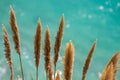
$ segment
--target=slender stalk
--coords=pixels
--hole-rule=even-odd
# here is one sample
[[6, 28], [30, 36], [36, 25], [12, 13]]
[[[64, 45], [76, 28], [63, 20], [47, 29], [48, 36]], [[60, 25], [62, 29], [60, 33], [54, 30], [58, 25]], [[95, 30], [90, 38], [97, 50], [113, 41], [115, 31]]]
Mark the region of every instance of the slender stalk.
[[64, 15], [62, 15], [62, 16], [59, 27], [56, 37], [55, 41], [54, 50], [54, 78], [55, 80], [56, 67], [59, 56], [60, 46], [61, 46], [62, 38], [64, 30]]
[[38, 68], [36, 68], [36, 80], [38, 80]]
[[31, 80], [33, 80], [33, 77], [31, 72], [30, 74]]
[[24, 74], [23, 70], [22, 63], [21, 55], [19, 55], [20, 65], [22, 76], [22, 80], [24, 80]]
[[55, 80], [56, 68], [56, 66], [54, 66], [54, 80]]
[[47, 74], [46, 76], [46, 80], [48, 80]]
[[10, 68], [11, 73], [10, 78], [10, 80], [14, 80], [14, 77], [13, 68]]

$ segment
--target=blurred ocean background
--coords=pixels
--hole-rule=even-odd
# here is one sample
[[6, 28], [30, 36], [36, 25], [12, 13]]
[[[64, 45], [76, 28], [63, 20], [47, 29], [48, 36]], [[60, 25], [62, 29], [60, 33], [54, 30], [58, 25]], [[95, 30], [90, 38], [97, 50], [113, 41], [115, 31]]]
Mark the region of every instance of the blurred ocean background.
[[[62, 43], [60, 51], [60, 57], [58, 62], [57, 69], [61, 71], [63, 76], [63, 57], [66, 44], [71, 39], [73, 43], [75, 48], [75, 59], [73, 73], [73, 80], [77, 80], [81, 79], [82, 69], [84, 62], [91, 47], [94, 41], [97, 39], [97, 46], [94, 54], [92, 60], [89, 70], [87, 74], [87, 79], [85, 80], [99, 80], [99, 76], [112, 56], [118, 51], [120, 50], [120, 0], [0, 0], [0, 53], [0, 80], [9, 80], [10, 71], [4, 55], [3, 37], [2, 34], [2, 24], [6, 24], [5, 25], [9, 34], [10, 41], [11, 43], [12, 55], [13, 65], [15, 76], [21, 76], [19, 62], [18, 56], [14, 49], [14, 47], [12, 39], [12, 34], [9, 23], [9, 9], [11, 4], [16, 14], [17, 22], [19, 28], [21, 44], [21, 48], [23, 65], [25, 77], [25, 80], [31, 80], [30, 74], [31, 76], [31, 73], [34, 79], [35, 80], [34, 49], [33, 42], [34, 44], [34, 37], [38, 19], [39, 18], [41, 19], [42, 27], [42, 52], [40, 65], [39, 70], [39, 79], [41, 80], [45, 80], [44, 59], [43, 51], [44, 43], [44, 37], [45, 33], [46, 25], [48, 25], [51, 33], [52, 51], [51, 52], [53, 58], [54, 53], [53, 49], [56, 33], [57, 29], [58, 31], [59, 24], [62, 14], [64, 14], [65, 18], [65, 23], [64, 34]], [[120, 71], [119, 69], [117, 76], [118, 80], [120, 80]]]

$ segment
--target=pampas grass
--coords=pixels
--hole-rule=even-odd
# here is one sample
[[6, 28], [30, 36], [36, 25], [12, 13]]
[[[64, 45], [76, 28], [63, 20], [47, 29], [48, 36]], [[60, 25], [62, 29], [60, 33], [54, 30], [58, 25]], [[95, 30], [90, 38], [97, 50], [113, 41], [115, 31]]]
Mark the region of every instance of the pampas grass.
[[16, 47], [14, 47], [19, 56], [20, 64], [22, 76], [22, 79], [24, 80], [24, 74], [23, 70], [21, 57], [20, 46], [20, 40], [19, 35], [18, 28], [15, 15], [14, 11], [11, 5], [10, 8], [10, 24], [13, 35], [14, 46]]
[[73, 70], [74, 57], [74, 47], [71, 41], [68, 42], [70, 43], [67, 43], [65, 51], [64, 60], [64, 80], [72, 80], [72, 70], [73, 72], [72, 68]]
[[[119, 64], [118, 65], [120, 58], [120, 52], [117, 52], [111, 59], [107, 65], [105, 69], [102, 74], [101, 79], [101, 80], [110, 80], [110, 79], [108, 79], [108, 75], [113, 74], [109, 77], [111, 77], [111, 79], [112, 80], [116, 80], [116, 74], [118, 70]], [[109, 69], [112, 64], [112, 70], [109, 70]]]
[[12, 65], [11, 52], [10, 43], [8, 34], [6, 29], [4, 25], [3, 26], [3, 33], [4, 43], [5, 51], [4, 49], [5, 53], [5, 56], [7, 60], [9, 67], [11, 71], [11, 73], [10, 80], [13, 80], [13, 69]]
[[102, 80], [114, 80], [114, 74], [113, 63], [110, 63], [106, 68], [102, 74], [101, 79]]
[[59, 29], [56, 36], [54, 48], [54, 77], [55, 79], [56, 67], [59, 55], [60, 48], [62, 40], [63, 33], [64, 29], [64, 16], [63, 14], [60, 22], [60, 24]]
[[[56, 76], [55, 77], [57, 63], [59, 56], [60, 48], [62, 40], [63, 33], [64, 29], [64, 16], [63, 14], [61, 20], [60, 24], [59, 29], [57, 32], [57, 33], [54, 46], [54, 58], [53, 62], [54, 68], [54, 73], [52, 76], [52, 66], [51, 51], [52, 48], [51, 43], [50, 36], [50, 32], [47, 25], [47, 27], [45, 32], [44, 41], [44, 55], [45, 65], [46, 79], [49, 80], [72, 80], [72, 74], [74, 63], [74, 47], [71, 41], [68, 42], [66, 46], [65, 53], [64, 53], [63, 74], [60, 74], [60, 71], [58, 71]], [[15, 14], [11, 6], [10, 8], [10, 24], [12, 32], [14, 44], [14, 47], [16, 51], [19, 56], [20, 64], [22, 75], [22, 80], [24, 80], [24, 75], [22, 65], [21, 55], [20, 48], [20, 38], [17, 24]], [[101, 77], [101, 80], [116, 80], [116, 75], [118, 70], [119, 64], [118, 65], [120, 58], [120, 52], [117, 52], [111, 59], [104, 70]], [[35, 35], [34, 38], [34, 52], [35, 60], [36, 76], [36, 80], [38, 80], [38, 75], [38, 71], [40, 63], [41, 50], [42, 32], [42, 27], [39, 19], [38, 22]], [[3, 25], [3, 35], [5, 55], [6, 58], [10, 69], [11, 71], [10, 80], [14, 80], [13, 73], [12, 61], [11, 57], [11, 53], [10, 42], [8, 38], [8, 34], [6, 29]], [[91, 48], [86, 60], [85, 59], [85, 63], [83, 67], [82, 76], [82, 80], [84, 80], [86, 79], [86, 75], [88, 71], [93, 54], [96, 47], [96, 41], [95, 41]], [[30, 75], [31, 80], [33, 80], [34, 76]], [[17, 80], [21, 80], [21, 77], [17, 77]], [[43, 76], [41, 75], [39, 75], [39, 76]]]
[[41, 36], [42, 32], [42, 28], [41, 25], [40, 20], [38, 20], [37, 29], [36, 27], [36, 32], [34, 40], [34, 50], [35, 58], [36, 72], [36, 80], [38, 80], [38, 70], [40, 62], [40, 54], [41, 50], [40, 52], [41, 44], [41, 38], [42, 34]]
[[118, 65], [120, 58], [120, 52], [117, 52], [111, 59], [108, 64], [107, 66], [109, 66], [112, 62], [113, 64], [113, 69], [114, 73], [113, 80], [116, 80], [116, 74], [118, 70], [119, 64]]
[[13, 39], [15, 47], [14, 45], [14, 47], [17, 53], [20, 55], [20, 40], [19, 35], [18, 28], [15, 15], [14, 11], [11, 5], [10, 7], [10, 24], [13, 35]]
[[47, 79], [52, 80], [52, 65], [50, 51], [51, 53], [51, 45], [50, 36], [50, 32], [48, 28], [48, 26], [47, 26], [45, 34], [45, 38], [44, 42], [45, 40], [44, 47], [44, 55], [45, 65], [46, 75], [46, 79], [49, 80]]
[[85, 80], [88, 69], [92, 58], [92, 56], [96, 47], [96, 43], [95, 41], [89, 53], [84, 65], [83, 70], [82, 76], [82, 80]]

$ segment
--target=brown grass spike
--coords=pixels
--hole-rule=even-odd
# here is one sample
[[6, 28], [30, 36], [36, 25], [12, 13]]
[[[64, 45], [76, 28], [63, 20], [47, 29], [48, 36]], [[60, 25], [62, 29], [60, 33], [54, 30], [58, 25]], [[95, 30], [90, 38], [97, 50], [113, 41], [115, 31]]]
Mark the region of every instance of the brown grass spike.
[[88, 55], [83, 68], [82, 79], [83, 80], [85, 80], [88, 69], [91, 61], [92, 56], [96, 47], [96, 43], [95, 41]]
[[60, 24], [59, 29], [57, 33], [54, 47], [54, 77], [55, 79], [56, 66], [58, 59], [59, 55], [60, 47], [62, 40], [63, 33], [64, 29], [64, 16], [63, 14], [61, 20]]
[[72, 42], [71, 41], [68, 43], [67, 44], [64, 57], [64, 80], [72, 80], [72, 72], [74, 60], [74, 48]]
[[10, 24], [13, 35], [14, 46], [16, 47], [14, 47], [19, 56], [20, 64], [22, 76], [22, 79], [24, 80], [24, 76], [22, 64], [21, 54], [20, 49], [20, 40], [19, 35], [18, 28], [15, 15], [14, 10], [13, 11], [12, 6], [10, 6]]
[[46, 75], [46, 79], [52, 80], [52, 65], [50, 51], [51, 53], [51, 45], [50, 36], [50, 32], [48, 28], [48, 26], [47, 26], [45, 34], [45, 38], [44, 49], [44, 55], [45, 65]]
[[11, 54], [10, 43], [8, 34], [6, 29], [4, 25], [3, 26], [3, 35], [4, 41], [5, 51], [4, 49], [5, 53], [5, 56], [7, 60], [9, 67], [11, 71], [11, 73], [10, 80], [13, 80], [13, 72], [12, 63]]
[[114, 74], [113, 63], [112, 63], [108, 65], [102, 74], [101, 79], [102, 80], [114, 80]]
[[12, 6], [10, 6], [10, 24], [13, 35], [13, 39], [15, 47], [15, 49], [20, 56], [20, 40], [19, 35], [18, 28], [16, 20], [15, 14], [12, 8]]
[[120, 52], [117, 52], [112, 58], [108, 64], [107, 66], [112, 63], [113, 63], [114, 75], [114, 79], [112, 80], [116, 80], [116, 74], [118, 70], [119, 64], [118, 63], [120, 59]]
[[36, 80], [38, 80], [38, 69], [40, 62], [40, 54], [41, 50], [40, 52], [41, 46], [41, 41], [42, 37], [41, 39], [42, 35], [42, 29], [41, 25], [40, 20], [38, 20], [37, 29], [36, 27], [36, 32], [34, 40], [34, 52], [35, 58], [36, 72]]
[[101, 79], [102, 77], [102, 79], [100, 80], [103, 80], [102, 76], [103, 78], [104, 74], [104, 73], [108, 67], [112, 62], [113, 66], [113, 80], [116, 80], [116, 74], [118, 70], [119, 64], [118, 63], [120, 59], [120, 52], [117, 52], [111, 59], [107, 65], [104, 71], [103, 72]]

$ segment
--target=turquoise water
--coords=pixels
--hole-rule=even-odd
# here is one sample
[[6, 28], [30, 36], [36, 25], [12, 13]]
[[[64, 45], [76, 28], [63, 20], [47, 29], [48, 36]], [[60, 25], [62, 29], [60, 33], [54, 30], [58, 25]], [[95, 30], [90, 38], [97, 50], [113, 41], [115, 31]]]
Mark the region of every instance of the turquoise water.
[[[51, 53], [53, 58], [53, 49], [56, 32], [58, 29], [59, 23], [62, 15], [64, 12], [65, 20], [65, 27], [63, 39], [60, 53], [60, 57], [61, 57], [58, 63], [57, 69], [63, 71], [62, 58], [64, 54], [64, 50], [67, 42], [71, 39], [73, 43], [75, 48], [75, 60], [73, 72], [73, 80], [77, 80], [81, 79], [82, 69], [83, 65], [91, 46], [96, 39], [97, 39], [97, 47], [93, 57], [92, 62], [87, 75], [87, 79], [85, 80], [99, 80], [98, 74], [102, 72], [102, 71], [113, 54], [120, 50], [120, 0], [98, 0], [100, 1], [94, 0], [75, 0], [77, 1], [71, 0], [50, 0], [18, 0], [0, 0], [0, 25], [5, 24], [6, 27], [8, 31], [10, 37], [12, 52], [13, 66], [14, 68], [15, 76], [20, 75], [21, 75], [20, 70], [19, 64], [19, 60], [17, 55], [13, 48], [14, 48], [12, 39], [12, 35], [11, 30], [9, 26], [9, 7], [11, 4], [15, 11], [20, 34], [21, 44], [21, 48], [23, 64], [24, 69], [25, 77], [26, 80], [31, 80], [30, 78], [30, 74], [32, 74], [34, 79], [35, 79], [35, 75], [34, 56], [34, 45], [33, 47], [34, 36], [36, 28], [38, 18], [40, 18], [42, 23], [42, 28], [43, 30], [42, 35], [44, 36], [46, 25], [48, 25], [51, 33], [52, 51]], [[0, 80], [9, 80], [9, 74], [10, 72], [5, 58], [3, 54], [4, 48], [3, 49], [2, 29], [0, 29]], [[39, 70], [39, 79], [41, 80], [45, 80], [44, 61], [43, 51], [42, 50], [41, 60]], [[44, 37], [42, 37], [42, 48], [43, 50], [44, 41]], [[120, 76], [120, 69], [117, 75], [118, 80], [120, 79], [118, 76]]]

